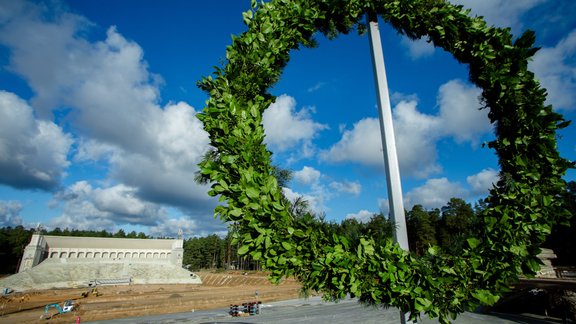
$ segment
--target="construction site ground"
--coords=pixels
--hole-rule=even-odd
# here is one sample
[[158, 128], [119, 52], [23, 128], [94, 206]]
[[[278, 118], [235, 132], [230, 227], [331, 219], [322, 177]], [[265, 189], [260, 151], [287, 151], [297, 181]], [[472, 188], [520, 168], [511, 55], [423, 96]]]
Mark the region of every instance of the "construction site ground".
[[[79, 316], [81, 322], [96, 321], [132, 317], [206, 310], [227, 307], [232, 304], [239, 304], [257, 299], [266, 303], [271, 302], [299, 298], [300, 284], [293, 280], [288, 279], [278, 285], [271, 284], [267, 279], [265, 273], [257, 272], [223, 272], [219, 273], [205, 272], [197, 272], [204, 282], [200, 285], [196, 284], [182, 285], [178, 284], [170, 285], [138, 285], [98, 286], [98, 296], [91, 294], [83, 299], [82, 294], [90, 290], [89, 288], [58, 289], [35, 291], [28, 291], [24, 293], [13, 293], [6, 297], [2, 297], [0, 308], [0, 323], [75, 323]], [[49, 320], [40, 318], [44, 313], [45, 305], [53, 303], [62, 303], [71, 298], [78, 306], [74, 312], [55, 315]], [[57, 313], [56, 309], [52, 308], [50, 314]]]

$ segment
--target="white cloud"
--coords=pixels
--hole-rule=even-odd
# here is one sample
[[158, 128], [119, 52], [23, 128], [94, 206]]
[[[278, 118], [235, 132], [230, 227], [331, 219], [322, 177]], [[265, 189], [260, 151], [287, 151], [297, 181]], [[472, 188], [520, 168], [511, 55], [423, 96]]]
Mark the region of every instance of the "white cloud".
[[22, 209], [21, 203], [16, 201], [4, 201], [0, 200], [0, 227], [12, 227], [22, 225], [22, 218], [20, 217], [20, 213]]
[[434, 54], [434, 44], [427, 42], [427, 38], [423, 38], [415, 40], [412, 40], [405, 36], [403, 36], [400, 44], [409, 50], [409, 56], [414, 60], [421, 58], [430, 56]]
[[422, 178], [441, 171], [441, 166], [436, 162], [437, 158], [437, 150], [435, 142], [440, 136], [441, 129], [439, 127], [441, 120], [437, 117], [421, 113], [417, 109], [417, 101], [403, 101], [397, 104], [393, 112], [397, 150], [401, 174], [410, 175], [414, 177]]
[[412, 101], [416, 101], [416, 103], [419, 99], [417, 95], [418, 94], [406, 94], [399, 92], [393, 92], [390, 97], [390, 100], [393, 106], [395, 106], [399, 103], [403, 101], [409, 102]]
[[335, 162], [351, 161], [374, 166], [383, 164], [382, 147], [378, 119], [372, 118], [366, 118], [359, 121], [353, 125], [353, 129], [344, 131], [340, 140], [328, 150], [320, 153], [320, 157], [324, 160]]
[[[197, 170], [197, 165], [208, 146], [208, 136], [204, 131], [200, 122], [195, 116], [195, 110], [185, 103], [169, 104], [162, 110], [162, 114], [153, 120], [146, 120], [144, 126], [150, 134], [147, 154], [136, 151], [123, 151], [111, 157], [113, 177], [122, 181], [128, 185], [138, 188], [139, 195], [151, 201], [192, 209], [202, 210], [208, 213], [215, 207], [216, 201], [207, 196], [208, 187], [195, 184], [194, 175]], [[146, 177], [141, 176], [146, 173]]]
[[206, 236], [213, 233], [199, 233], [198, 231], [199, 227], [196, 221], [191, 219], [187, 217], [181, 217], [179, 218], [173, 218], [167, 219], [159, 224], [150, 228], [150, 235], [157, 237], [163, 236], [174, 237], [174, 238], [178, 237], [178, 231], [182, 230], [184, 237], [199, 236]]
[[498, 180], [499, 172], [496, 170], [489, 168], [485, 169], [478, 173], [467, 177], [466, 180], [472, 189], [472, 195], [487, 195], [489, 190], [495, 185]]
[[319, 90], [325, 86], [326, 84], [326, 82], [318, 82], [313, 86], [308, 88], [307, 91], [308, 92], [315, 92]]
[[294, 172], [294, 178], [298, 184], [306, 185], [306, 189], [300, 193], [296, 192], [289, 188], [283, 188], [285, 196], [292, 201], [299, 197], [303, 197], [309, 204], [310, 209], [318, 214], [327, 212], [326, 203], [332, 199], [341, 195], [348, 195], [359, 196], [362, 190], [361, 183], [354, 181], [336, 181], [330, 180], [322, 175], [321, 172], [311, 167], [304, 166], [301, 170]]
[[453, 137], [457, 143], [470, 142], [476, 145], [481, 135], [491, 132], [492, 128], [488, 118], [486, 109], [479, 109], [482, 107], [479, 100], [481, 94], [481, 90], [474, 86], [465, 84], [459, 80], [451, 80], [440, 87], [437, 101], [440, 107], [440, 130], [444, 132], [444, 135]]
[[148, 225], [153, 224], [155, 218], [162, 214], [161, 209], [158, 205], [148, 203], [139, 199], [136, 195], [136, 189], [121, 184], [107, 188], [96, 188], [91, 193], [91, 199], [94, 205], [98, 210], [109, 213], [118, 221], [122, 221], [133, 224], [141, 224]]
[[289, 188], [283, 188], [283, 194], [289, 201], [294, 202], [298, 198], [302, 197], [308, 204], [308, 208], [316, 214], [321, 214], [327, 211], [325, 204], [325, 197], [320, 193], [304, 194], [296, 192]]
[[[209, 214], [215, 205], [215, 201], [207, 196], [208, 187], [196, 185], [193, 178], [197, 168], [197, 164], [207, 146], [208, 138], [195, 114], [194, 109], [185, 103], [167, 105], [157, 119], [143, 121], [143, 126], [150, 135], [148, 143], [148, 152], [144, 153], [125, 150], [118, 146], [112, 145], [89, 139], [80, 142], [76, 157], [79, 161], [104, 159], [111, 163], [111, 176], [116, 179], [138, 189], [138, 195], [154, 202], [165, 203], [186, 208], [199, 208]], [[148, 175], [143, 178], [142, 174]]]
[[334, 181], [329, 184], [329, 187], [339, 193], [350, 194], [355, 196], [359, 196], [361, 192], [362, 188], [361, 184], [358, 182], [352, 182], [348, 181], [342, 182], [338, 182]]
[[68, 152], [72, 143], [71, 137], [63, 132], [61, 128], [51, 122], [34, 119], [32, 108], [23, 100], [12, 93], [0, 90], [0, 183], [23, 189], [39, 189], [49, 190], [58, 186], [65, 170], [70, 164], [67, 159]]
[[289, 188], [285, 187], [283, 187], [282, 190], [285, 197], [289, 200], [293, 202], [294, 201], [298, 198], [302, 196], [302, 195], [296, 192]]
[[157, 224], [158, 220], [166, 218], [166, 211], [158, 205], [141, 200], [135, 195], [136, 189], [121, 184], [106, 188], [94, 188], [86, 181], [79, 181], [57, 194], [52, 204], [59, 203], [63, 205], [63, 213], [50, 222], [50, 227], [93, 229], [114, 231], [116, 225], [126, 224], [150, 226]]
[[480, 1], [476, 0], [451, 0], [449, 1], [455, 4], [460, 4], [467, 8], [472, 9], [471, 15], [483, 16], [489, 25], [493, 25], [499, 27], [511, 27], [515, 30], [522, 28], [521, 19], [522, 15], [538, 5], [549, 0], [516, 0], [512, 1], [506, 0], [484, 0]]
[[384, 198], [380, 198], [377, 202], [378, 202], [379, 209], [382, 214], [386, 216], [390, 215], [389, 200]]
[[301, 170], [294, 172], [294, 178], [297, 182], [308, 185], [316, 183], [320, 180], [321, 172], [311, 167], [305, 166]]
[[[394, 125], [399, 164], [402, 173], [418, 177], [423, 177], [441, 170], [436, 161], [436, 148], [434, 142], [438, 137], [438, 119], [433, 116], [420, 113], [416, 108], [416, 101], [402, 101], [394, 108]], [[379, 121], [375, 118], [365, 118], [354, 124], [353, 129], [344, 132], [340, 141], [333, 146], [327, 151], [322, 152], [321, 158], [333, 162], [351, 161], [375, 167], [380, 167], [384, 165]]]
[[357, 213], [351, 213], [346, 215], [345, 219], [354, 219], [361, 223], [368, 223], [371, 219], [375, 213], [365, 210], [361, 210]]
[[[6, 46], [10, 54], [9, 70], [26, 80], [33, 91], [32, 105], [41, 121], [34, 121], [32, 111], [28, 113], [28, 129], [38, 124], [38, 142], [43, 145], [36, 155], [52, 153], [52, 161], [45, 157], [32, 159], [37, 163], [48, 161], [53, 163], [43, 167], [53, 173], [41, 174], [52, 186], [56, 185], [67, 162], [65, 157], [72, 140], [58, 133], [58, 127], [44, 120], [52, 119], [52, 113], [64, 106], [67, 110], [61, 121], [77, 131], [74, 161], [78, 163], [94, 163], [110, 170], [106, 182], [120, 184], [133, 189], [134, 196], [144, 202], [169, 204], [186, 210], [187, 214], [201, 215], [210, 219], [217, 200], [206, 197], [207, 187], [195, 184], [193, 180], [197, 165], [208, 146], [208, 138], [192, 106], [182, 102], [158, 106], [160, 78], [149, 71], [142, 48], [136, 43], [123, 37], [115, 27], [109, 27], [103, 40], [90, 42], [84, 36], [92, 25], [85, 18], [69, 13], [63, 13], [54, 8], [26, 3], [11, 9], [14, 13], [0, 28], [0, 43]], [[88, 217], [76, 207], [77, 218]], [[31, 131], [27, 133], [20, 130], [18, 134], [30, 137]], [[71, 208], [65, 215], [71, 218]]]
[[51, 229], [56, 227], [95, 230], [105, 230], [109, 232], [115, 232], [120, 228], [127, 226], [141, 226], [148, 227], [148, 234], [154, 236], [165, 236], [176, 237], [180, 228], [186, 236], [204, 236], [225, 230], [225, 227], [220, 220], [214, 219], [212, 215], [188, 213], [183, 209], [174, 210], [139, 198], [136, 194], [137, 189], [120, 184], [109, 187], [94, 187], [86, 181], [79, 181], [64, 190], [57, 193], [51, 204], [52, 208], [61, 205], [63, 212], [49, 221], [47, 227]]
[[[466, 189], [459, 183], [450, 181], [445, 177], [433, 179], [429, 179], [421, 186], [414, 188], [405, 195], [404, 200], [405, 209], [411, 209], [414, 205], [419, 204], [428, 209], [436, 208], [440, 208], [446, 204], [451, 198], [472, 199], [487, 195], [489, 190], [498, 179], [498, 171], [488, 168], [476, 174], [467, 177], [466, 181], [471, 189]], [[382, 202], [387, 204], [387, 201], [383, 200]]]
[[[442, 170], [441, 166], [437, 162], [437, 152], [436, 141], [447, 137], [452, 138], [458, 143], [469, 142], [473, 145], [477, 145], [481, 136], [492, 130], [485, 110], [478, 110], [481, 106], [478, 99], [480, 92], [476, 87], [465, 84], [458, 80], [452, 80], [442, 85], [439, 89], [437, 100], [440, 110], [437, 115], [424, 114], [417, 109], [417, 100], [412, 96], [405, 96], [398, 94], [394, 96], [398, 101], [393, 110], [393, 120], [398, 157], [401, 174], [423, 179]], [[344, 162], [349, 161], [375, 167], [384, 166], [379, 121], [375, 118], [365, 118], [354, 124], [353, 129], [344, 131], [340, 140], [330, 148], [320, 153], [320, 158], [326, 161], [335, 162]]]
[[443, 177], [444, 178], [432, 179], [427, 180], [425, 184], [412, 190], [405, 195], [404, 202], [406, 209], [411, 209], [416, 204], [420, 204], [426, 208], [439, 208], [443, 206], [448, 202], [450, 198], [457, 197], [467, 197], [468, 193], [460, 184], [451, 182], [447, 178]]
[[555, 109], [568, 111], [576, 109], [576, 59], [576, 31], [575, 29], [553, 47], [540, 49], [529, 64], [529, 68], [533, 71], [543, 86], [548, 91], [547, 103], [552, 104]]
[[311, 118], [309, 109], [304, 108], [296, 112], [296, 101], [291, 97], [287, 95], [280, 95], [270, 107], [266, 109], [263, 115], [263, 123], [266, 135], [265, 143], [282, 152], [299, 146], [301, 151], [306, 156], [310, 156], [313, 150], [311, 141], [317, 134], [321, 130], [327, 129], [326, 125], [314, 122]]
[[58, 227], [62, 229], [67, 228], [72, 228], [90, 230], [105, 230], [110, 232], [114, 232], [116, 227], [113, 215], [108, 212], [98, 210], [90, 200], [93, 190], [89, 183], [85, 181], [81, 181], [75, 183], [65, 190], [56, 194], [50, 205], [55, 208], [58, 204], [63, 204], [63, 213], [50, 219], [46, 227], [52, 229]]
[[77, 147], [73, 159], [76, 162], [96, 161], [101, 160], [109, 160], [112, 156], [121, 152], [117, 147], [113, 145], [88, 138], [79, 138], [77, 141]]
[[[99, 141], [112, 144], [125, 150], [145, 153], [149, 151], [149, 144], [157, 135], [149, 125], [163, 118], [163, 113], [156, 103], [158, 99], [158, 88], [153, 75], [148, 72], [146, 64], [143, 60], [143, 51], [138, 45], [123, 38], [114, 28], [110, 28], [104, 41], [90, 43], [74, 38], [67, 41], [64, 48], [56, 48], [57, 53], [68, 50], [68, 54], [53, 62], [51, 68], [44, 68], [42, 76], [35, 70], [29, 71], [14, 64], [12, 68], [28, 79], [36, 94], [33, 100], [34, 105], [40, 112], [62, 106], [75, 108], [69, 119], [82, 134], [88, 134], [92, 138]], [[14, 56], [24, 64], [42, 60], [42, 55], [23, 38], [20, 50], [32, 53], [21, 54], [14, 50]], [[48, 52], [54, 47], [48, 47]]]

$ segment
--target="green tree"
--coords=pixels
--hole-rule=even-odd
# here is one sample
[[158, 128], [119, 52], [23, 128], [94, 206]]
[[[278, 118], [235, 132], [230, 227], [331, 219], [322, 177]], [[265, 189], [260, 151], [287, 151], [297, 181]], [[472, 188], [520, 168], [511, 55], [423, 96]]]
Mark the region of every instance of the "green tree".
[[124, 230], [123, 229], [119, 229], [113, 236], [113, 237], [118, 238], [126, 238], [126, 234]]
[[374, 214], [366, 225], [366, 234], [374, 239], [377, 246], [384, 246], [387, 240], [393, 237], [396, 225], [391, 220], [386, 217], [381, 213], [377, 214]]
[[407, 214], [407, 225], [410, 250], [414, 252], [417, 255], [423, 255], [427, 250], [429, 246], [438, 245], [436, 229], [438, 221], [438, 211], [426, 211], [422, 205], [415, 205]]
[[225, 240], [214, 234], [206, 237], [196, 237], [185, 240], [184, 245], [183, 263], [185, 267], [188, 267], [193, 270], [210, 269], [219, 269], [227, 267], [227, 256], [227, 252], [228, 248], [226, 240]]
[[279, 187], [287, 187], [293, 176], [293, 172], [291, 170], [282, 168], [276, 165], [272, 165], [272, 170], [273, 174], [277, 181]]
[[366, 234], [366, 225], [362, 224], [357, 220], [353, 218], [349, 218], [342, 221], [339, 227], [338, 234], [339, 234], [347, 238], [351, 246], [358, 246], [360, 243], [360, 237]]
[[[569, 223], [565, 224], [556, 224], [553, 228], [544, 246], [548, 248], [553, 249], [558, 258], [554, 260], [554, 264], [560, 266], [576, 266], [576, 217], [572, 217]], [[576, 215], [576, 181], [571, 181], [567, 183], [567, 189], [564, 195], [564, 200], [568, 210], [574, 215]]]
[[459, 198], [451, 198], [447, 205], [442, 208], [442, 217], [439, 223], [439, 227], [438, 231], [440, 244], [443, 248], [451, 254], [458, 255], [464, 247], [467, 238], [477, 233], [478, 225], [478, 221], [475, 213], [470, 204]]
[[33, 231], [32, 229], [26, 229], [22, 226], [17, 226], [13, 228], [9, 227], [0, 229], [0, 254], [2, 262], [0, 262], [0, 273], [9, 274], [16, 273], [25, 248], [30, 241]]
[[215, 269], [222, 268], [223, 264], [222, 253], [223, 252], [222, 245], [222, 241], [217, 235], [213, 234], [203, 239], [204, 250], [206, 254], [205, 258], [206, 262], [206, 267], [210, 269]]
[[487, 209], [488, 207], [487, 203], [485, 199], [479, 199], [474, 205], [474, 211], [476, 215], [479, 215]]
[[290, 214], [296, 219], [299, 219], [304, 217], [308, 215], [312, 215], [313, 214], [310, 209], [308, 201], [302, 196], [298, 196], [294, 201], [290, 201], [287, 199], [285, 199], [285, 202], [290, 206], [289, 209]]
[[190, 238], [184, 242], [184, 247], [183, 245], [184, 250], [183, 261], [184, 266], [189, 266], [190, 269], [194, 270], [198, 270], [203, 269], [205, 264], [206, 264], [203, 252], [203, 248], [201, 242], [199, 238]]

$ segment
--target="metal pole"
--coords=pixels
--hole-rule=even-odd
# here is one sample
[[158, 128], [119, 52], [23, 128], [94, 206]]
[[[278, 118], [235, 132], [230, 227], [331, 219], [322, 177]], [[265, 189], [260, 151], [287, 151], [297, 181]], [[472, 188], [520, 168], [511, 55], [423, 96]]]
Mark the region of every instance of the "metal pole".
[[405, 216], [403, 202], [400, 177], [391, 110], [383, 53], [377, 19], [376, 15], [369, 15], [369, 31], [371, 50], [374, 69], [378, 100], [380, 125], [383, 146], [389, 203], [391, 216], [397, 227], [395, 233], [395, 241], [405, 250], [409, 250]]
[[[384, 158], [390, 214], [393, 222], [396, 226], [394, 233], [394, 239], [404, 250], [408, 251], [409, 247], [403, 202], [401, 184], [392, 118], [391, 106], [389, 96], [381, 39], [378, 26], [378, 19], [376, 14], [368, 14], [369, 24], [369, 35], [376, 86], [379, 111], [380, 128], [381, 132]], [[401, 324], [407, 323], [406, 314], [400, 312]]]

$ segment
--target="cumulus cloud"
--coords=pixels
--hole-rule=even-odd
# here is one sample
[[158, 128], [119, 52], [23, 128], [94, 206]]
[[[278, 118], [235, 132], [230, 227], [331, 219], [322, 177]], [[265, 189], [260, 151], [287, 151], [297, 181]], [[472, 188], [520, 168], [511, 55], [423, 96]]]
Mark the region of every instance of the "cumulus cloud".
[[226, 230], [225, 226], [219, 219], [215, 219], [213, 215], [213, 208], [200, 207], [187, 209], [182, 207], [178, 208], [170, 208], [163, 204], [154, 203], [141, 197], [137, 188], [121, 184], [105, 187], [95, 187], [86, 181], [79, 181], [56, 194], [50, 204], [52, 208], [61, 207], [62, 211], [59, 215], [51, 219], [48, 225], [51, 228], [74, 228], [98, 230], [104, 230], [112, 232], [125, 225], [133, 225], [148, 226], [150, 235], [159, 236], [176, 236], [178, 229], [182, 229], [186, 235], [203, 235]]
[[79, 181], [55, 195], [53, 204], [58, 203], [63, 204], [63, 213], [50, 222], [50, 227], [96, 229], [104, 229], [113, 231], [115, 224], [125, 224], [151, 226], [156, 224], [159, 219], [166, 218], [166, 211], [158, 205], [141, 200], [136, 195], [136, 189], [120, 184], [106, 188], [94, 188], [86, 181]]
[[390, 209], [389, 200], [384, 198], [381, 198], [377, 200], [380, 212], [384, 215], [387, 216], [390, 214]]
[[187, 217], [181, 217], [179, 218], [170, 218], [159, 224], [150, 228], [150, 235], [157, 237], [164, 236], [173, 237], [177, 237], [179, 230], [183, 230], [182, 231], [184, 237], [199, 236], [206, 236], [212, 233], [199, 233], [198, 231], [199, 227], [196, 221], [191, 219]]
[[338, 182], [334, 181], [329, 184], [329, 187], [339, 193], [350, 194], [355, 196], [359, 196], [361, 192], [362, 188], [361, 184], [358, 182], [349, 182], [351, 181]]
[[485, 169], [478, 173], [467, 177], [466, 180], [470, 186], [472, 190], [472, 195], [487, 195], [490, 189], [495, 185], [498, 180], [499, 172], [496, 170], [489, 168]]
[[[127, 40], [112, 27], [108, 29], [105, 40], [91, 43], [75, 35], [83, 27], [81, 19], [61, 18], [65, 21], [48, 23], [24, 19], [16, 19], [2, 30], [2, 35], [11, 35], [5, 40], [12, 53], [10, 65], [10, 69], [27, 80], [34, 92], [32, 103], [39, 116], [48, 118], [59, 107], [74, 108], [68, 121], [73, 123], [78, 130], [94, 139], [119, 146], [128, 151], [147, 152], [149, 141], [155, 136], [146, 125], [152, 121], [162, 117], [162, 111], [156, 104], [158, 97], [158, 88], [154, 81], [154, 76], [148, 72], [141, 48], [135, 43]], [[50, 37], [57, 32], [61, 32], [56, 42], [52, 42]], [[46, 44], [38, 42], [46, 40]]]
[[[440, 208], [446, 204], [451, 198], [455, 197], [467, 200], [476, 199], [487, 195], [489, 191], [498, 180], [499, 171], [488, 168], [465, 178], [469, 188], [466, 188], [459, 183], [450, 181], [446, 178], [428, 179], [424, 184], [409, 191], [404, 197], [404, 204], [406, 209], [410, 209], [416, 204], [420, 204], [426, 208], [430, 209], [435, 208]], [[387, 208], [388, 204], [388, 200], [382, 199], [381, 204]]]
[[48, 190], [55, 189], [64, 175], [65, 170], [70, 164], [67, 158], [72, 142], [71, 137], [64, 133], [62, 129], [50, 121], [38, 120], [34, 118], [32, 108], [23, 100], [12, 93], [0, 90], [0, 183], [20, 189], [39, 189]]
[[299, 147], [304, 156], [310, 156], [313, 151], [311, 140], [321, 131], [328, 128], [326, 125], [315, 122], [311, 119], [310, 113], [310, 109], [304, 108], [298, 111], [296, 109], [296, 103], [295, 99], [287, 95], [280, 95], [276, 100], [263, 114], [263, 123], [266, 135], [266, 143], [280, 152]]
[[345, 219], [354, 219], [361, 223], [368, 223], [371, 219], [372, 217], [375, 213], [365, 210], [361, 210], [357, 213], [351, 213], [346, 215]]
[[[160, 212], [155, 204], [166, 204], [185, 210], [187, 214], [211, 218], [216, 201], [206, 196], [208, 188], [197, 184], [193, 180], [197, 165], [208, 146], [208, 137], [197, 118], [195, 109], [184, 102], [170, 103], [160, 107], [159, 87], [162, 83], [160, 77], [150, 72], [141, 46], [126, 38], [114, 27], [110, 27], [100, 40], [91, 41], [85, 36], [90, 33], [91, 23], [81, 16], [59, 11], [59, 6], [41, 6], [33, 3], [19, 2], [14, 5], [2, 2], [0, 13], [11, 12], [10, 17], [0, 17], [0, 44], [5, 45], [10, 54], [7, 69], [25, 79], [32, 91], [31, 108], [19, 103], [21, 126], [15, 133], [27, 140], [3, 135], [3, 139], [20, 140], [20, 152], [11, 147], [0, 147], [13, 153], [2, 157], [18, 158], [27, 163], [5, 162], [10, 166], [19, 166], [21, 170], [11, 173], [16, 179], [2, 180], [16, 187], [53, 188], [57, 186], [68, 163], [66, 157], [73, 140], [62, 133], [61, 129], [51, 122], [53, 114], [61, 115], [60, 122], [76, 132], [73, 162], [103, 165], [109, 172], [104, 182], [119, 184], [100, 190], [127, 199], [128, 190], [137, 201], [153, 209], [148, 213]], [[155, 224], [145, 210], [140, 219], [122, 218], [120, 210], [110, 210], [93, 196], [98, 189], [91, 189], [91, 195], [78, 195], [87, 200], [85, 204], [77, 199], [67, 203], [64, 214], [55, 221], [62, 226], [75, 224], [86, 225], [90, 215], [95, 215], [101, 227], [113, 227], [113, 221], [143, 224]], [[9, 108], [13, 120], [15, 108]], [[15, 121], [2, 118], [0, 123]]]
[[21, 203], [16, 201], [0, 201], [0, 227], [12, 227], [22, 225], [22, 218], [20, 217], [20, 213], [22, 209]]
[[450, 182], [447, 178], [443, 177], [444, 178], [431, 179], [427, 180], [425, 184], [412, 190], [405, 195], [404, 199], [405, 209], [411, 209], [413, 205], [420, 204], [426, 208], [439, 208], [445, 205], [447, 201], [454, 197], [466, 197], [469, 193], [458, 183]]
[[576, 30], [572, 30], [566, 37], [562, 39], [553, 47], [546, 47], [537, 52], [533, 60], [529, 63], [529, 67], [534, 73], [548, 93], [547, 102], [560, 110], [574, 110], [576, 106]]
[[182, 208], [201, 209], [208, 213], [215, 207], [216, 201], [207, 196], [207, 187], [194, 184], [194, 174], [197, 169], [197, 164], [208, 144], [208, 138], [195, 114], [194, 109], [187, 104], [181, 102], [167, 105], [159, 116], [152, 120], [145, 120], [143, 125], [150, 134], [147, 144], [148, 149], [145, 153], [124, 149], [120, 146], [106, 143], [92, 139], [87, 139], [80, 141], [76, 158], [81, 161], [96, 161], [104, 159], [110, 163], [112, 178], [119, 180], [128, 185], [137, 188], [139, 197], [158, 203], [165, 203]]
[[316, 214], [320, 214], [324, 213], [328, 210], [325, 205], [325, 198], [323, 194], [318, 192], [306, 193], [300, 193], [293, 190], [289, 188], [283, 188], [283, 194], [288, 200], [292, 202], [296, 201], [296, 199], [300, 198], [304, 199], [307, 203], [310, 210]]
[[73, 162], [86, 162], [102, 160], [110, 160], [112, 156], [121, 152], [116, 146], [89, 138], [85, 137], [81, 137], [76, 140], [77, 145], [75, 153], [73, 157]]
[[[167, 203], [175, 206], [192, 209], [200, 208], [207, 211], [215, 207], [216, 201], [207, 196], [208, 187], [195, 184], [194, 179], [194, 174], [197, 170], [197, 165], [208, 146], [208, 138], [195, 114], [194, 109], [185, 103], [169, 104], [162, 111], [162, 115], [153, 120], [147, 120], [145, 126], [149, 132], [157, 135], [149, 139], [147, 154], [131, 151], [123, 151], [111, 158], [112, 166], [112, 175], [116, 178], [131, 186], [137, 187], [140, 195], [148, 200], [160, 203]], [[146, 177], [141, 176], [146, 173]]]
[[289, 188], [283, 188], [285, 196], [292, 201], [299, 197], [303, 197], [309, 204], [310, 209], [318, 214], [327, 212], [326, 203], [331, 200], [342, 195], [348, 195], [359, 196], [362, 190], [361, 184], [356, 181], [336, 181], [327, 177], [323, 176], [321, 172], [312, 167], [304, 166], [301, 170], [294, 172], [294, 180], [299, 184], [304, 186], [301, 193], [296, 192]]
[[481, 90], [477, 87], [468, 85], [459, 80], [452, 80], [440, 86], [437, 101], [440, 108], [440, 126], [441, 135], [446, 136], [451, 136], [457, 143], [470, 142], [476, 145], [480, 136], [491, 131], [492, 127], [487, 116], [487, 111], [480, 109], [481, 107], [479, 99], [481, 95]]
[[383, 160], [382, 153], [382, 144], [381, 140], [378, 120], [374, 118], [365, 118], [355, 123], [350, 131], [345, 129], [340, 140], [328, 150], [320, 153], [320, 157], [324, 160], [332, 162], [338, 162], [351, 161], [358, 162], [369, 165], [381, 165]]
[[414, 60], [433, 55], [434, 51], [434, 47], [433, 44], [428, 42], [426, 38], [416, 39], [418, 40], [412, 40], [404, 36], [401, 41], [401, 45], [408, 49], [409, 56]]
[[522, 15], [540, 4], [544, 3], [549, 0], [517, 0], [513, 1], [503, 0], [485, 0], [481, 1], [473, 0], [451, 0], [449, 1], [455, 4], [460, 4], [472, 10], [472, 15], [483, 16], [489, 25], [493, 25], [499, 27], [511, 27], [515, 30], [522, 28], [521, 19]]
[[441, 121], [438, 117], [422, 113], [417, 110], [417, 102], [413, 100], [411, 101], [401, 101], [395, 108], [393, 112], [396, 141], [400, 170], [404, 174], [416, 177], [426, 177], [431, 174], [442, 171], [441, 167], [437, 162], [437, 150], [435, 142], [441, 135], [442, 131], [440, 127]]
[[143, 201], [136, 196], [136, 189], [120, 184], [115, 186], [107, 188], [97, 188], [91, 191], [91, 200], [95, 208], [101, 211], [112, 215], [116, 221], [132, 224], [147, 225], [155, 224], [155, 219], [162, 215], [160, 206]]
[[137, 194], [137, 188], [127, 186], [123, 184], [119, 184], [106, 187], [96, 187], [85, 181], [78, 181], [65, 189], [56, 193], [50, 204], [51, 208], [61, 207], [62, 212], [50, 220], [46, 227], [52, 229], [57, 227], [64, 228], [71, 228], [114, 232], [125, 226], [143, 226], [149, 229], [148, 234], [154, 236], [165, 236], [176, 237], [179, 229], [183, 230], [184, 234], [188, 236], [199, 235], [205, 235], [226, 229], [221, 221], [213, 218], [213, 213], [207, 212], [200, 213], [196, 210], [174, 209], [142, 199]]
[[304, 166], [301, 170], [294, 172], [293, 177], [294, 175], [294, 180], [295, 180], [300, 183], [308, 185], [315, 183], [317, 183], [320, 179], [321, 173], [317, 170], [312, 167], [306, 166]]
[[[412, 96], [395, 96], [399, 101], [393, 109], [393, 119], [399, 163], [402, 174], [419, 178], [424, 178], [432, 174], [440, 172], [442, 168], [437, 162], [437, 151], [436, 142], [443, 138], [452, 138], [458, 143], [470, 142], [473, 146], [478, 143], [480, 137], [489, 132], [491, 128], [486, 111], [478, 109], [481, 107], [478, 97], [481, 92], [475, 87], [458, 80], [453, 80], [446, 83], [439, 88], [437, 100], [439, 108], [439, 113], [435, 115], [422, 113], [417, 109], [418, 101]], [[321, 159], [331, 162], [354, 162], [369, 166], [378, 167], [383, 165], [383, 157], [379, 121], [375, 118], [365, 118], [354, 124], [352, 130], [344, 130], [341, 139], [327, 150], [320, 152]]]

